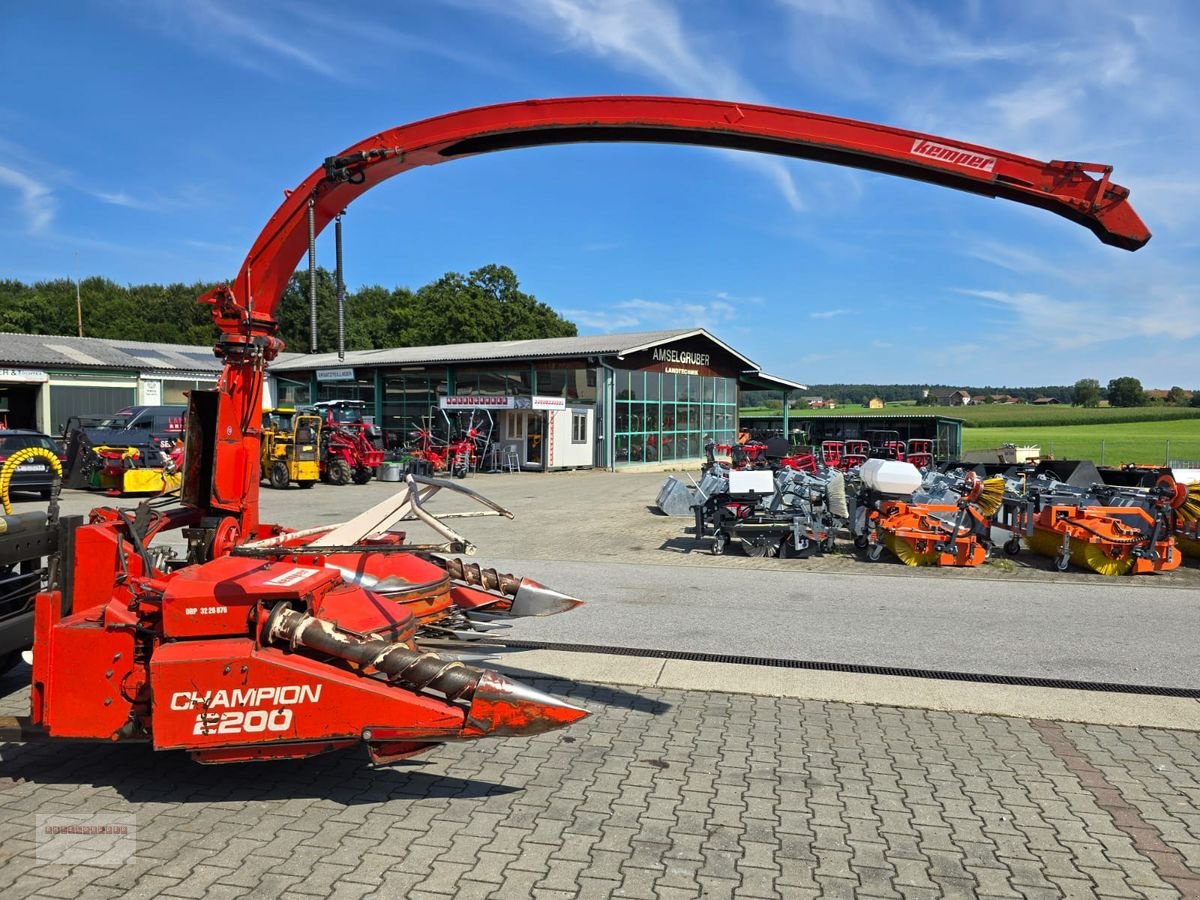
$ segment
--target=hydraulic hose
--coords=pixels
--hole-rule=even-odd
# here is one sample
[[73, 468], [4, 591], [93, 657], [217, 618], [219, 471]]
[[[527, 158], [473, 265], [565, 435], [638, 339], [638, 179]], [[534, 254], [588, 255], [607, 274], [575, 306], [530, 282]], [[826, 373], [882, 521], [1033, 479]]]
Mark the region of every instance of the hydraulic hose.
[[47, 448], [39, 447], [29, 447], [18, 451], [8, 458], [0, 468], [0, 501], [6, 515], [13, 513], [9, 495], [12, 476], [19, 465], [31, 459], [42, 457], [49, 461], [52, 469], [60, 480], [62, 476], [62, 465], [57, 455]]

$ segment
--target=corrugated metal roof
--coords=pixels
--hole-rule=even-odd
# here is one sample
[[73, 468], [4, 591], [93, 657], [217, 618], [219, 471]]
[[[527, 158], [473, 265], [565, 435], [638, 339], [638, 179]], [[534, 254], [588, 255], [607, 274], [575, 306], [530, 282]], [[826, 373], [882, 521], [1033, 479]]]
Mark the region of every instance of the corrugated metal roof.
[[144, 371], [218, 372], [223, 364], [214, 354], [211, 346], [199, 347], [71, 336], [0, 333], [0, 364], [57, 368], [96, 368]]
[[787, 390], [807, 390], [809, 386], [758, 370], [744, 372], [743, 378], [747, 380], [754, 380], [773, 385], [775, 387]]
[[702, 335], [752, 366], [753, 362], [747, 359], [703, 329], [692, 328], [646, 332], [609, 334], [573, 337], [453, 344], [448, 345], [347, 351], [344, 360], [339, 360], [336, 353], [295, 354], [284, 360], [282, 355], [271, 368], [280, 372], [346, 366], [413, 365], [597, 355], [623, 355], [689, 336]]
[[[289, 352], [281, 354], [270, 367], [271, 372], [308, 371], [326, 367], [432, 365], [452, 363], [585, 356], [622, 356], [688, 337], [702, 336], [747, 364], [749, 371], [783, 386], [801, 386], [757, 371], [756, 364], [702, 328], [689, 328], [654, 331], [554, 338], [347, 351], [343, 362], [335, 353], [310, 354]], [[138, 341], [70, 336], [0, 333], [0, 365], [76, 368], [106, 368], [150, 372], [219, 372], [223, 364], [210, 346], [172, 345]]]
[[174, 369], [194, 371], [220, 371], [223, 363], [214, 353], [212, 346], [176, 345], [124, 340], [111, 340], [107, 342], [140, 362], [146, 367], [157, 369]]
[[63, 366], [72, 368], [87, 367], [134, 369], [139, 367], [128, 356], [100, 339], [75, 337], [0, 333], [0, 362], [11, 365], [52, 367]]

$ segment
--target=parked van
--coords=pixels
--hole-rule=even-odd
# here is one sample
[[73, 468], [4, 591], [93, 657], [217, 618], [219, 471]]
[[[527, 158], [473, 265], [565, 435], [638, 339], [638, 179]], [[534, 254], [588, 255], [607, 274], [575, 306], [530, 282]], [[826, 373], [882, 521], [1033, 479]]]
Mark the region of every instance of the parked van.
[[[156, 406], [134, 406], [125, 408], [99, 422], [94, 430], [104, 432], [105, 444], [140, 444], [147, 443], [160, 446], [171, 445], [182, 436], [186, 411], [186, 405], [160, 405]], [[96, 443], [92, 428], [88, 428], [89, 437]]]

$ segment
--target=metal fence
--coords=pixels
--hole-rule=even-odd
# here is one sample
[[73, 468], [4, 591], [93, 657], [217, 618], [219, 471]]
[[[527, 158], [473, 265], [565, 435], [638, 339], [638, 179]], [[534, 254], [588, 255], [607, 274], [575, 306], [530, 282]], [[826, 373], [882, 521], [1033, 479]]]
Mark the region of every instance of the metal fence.
[[1195, 439], [1152, 441], [1133, 438], [1084, 440], [1076, 439], [1048, 441], [1040, 445], [1043, 456], [1065, 459], [1089, 459], [1101, 465], [1119, 465], [1129, 463], [1148, 465], [1167, 465], [1180, 468], [1191, 468], [1200, 467], [1200, 440]]

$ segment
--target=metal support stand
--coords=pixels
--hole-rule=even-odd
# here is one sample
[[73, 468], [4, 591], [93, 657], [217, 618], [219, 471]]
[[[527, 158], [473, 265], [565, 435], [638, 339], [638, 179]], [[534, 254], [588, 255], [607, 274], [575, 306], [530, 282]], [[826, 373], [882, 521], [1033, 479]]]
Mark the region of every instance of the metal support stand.
[[343, 259], [342, 224], [344, 212], [338, 214], [335, 219], [336, 291], [337, 313], [337, 344], [339, 361], [344, 361], [345, 353], [345, 318], [344, 314], [345, 302], [345, 289]]

